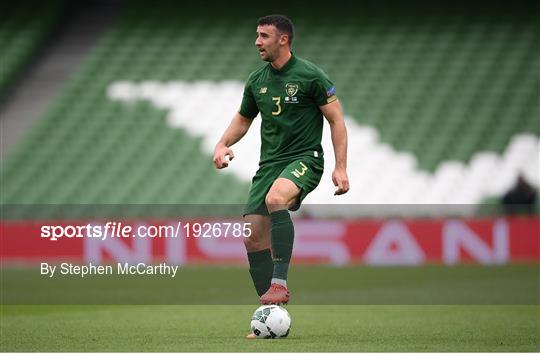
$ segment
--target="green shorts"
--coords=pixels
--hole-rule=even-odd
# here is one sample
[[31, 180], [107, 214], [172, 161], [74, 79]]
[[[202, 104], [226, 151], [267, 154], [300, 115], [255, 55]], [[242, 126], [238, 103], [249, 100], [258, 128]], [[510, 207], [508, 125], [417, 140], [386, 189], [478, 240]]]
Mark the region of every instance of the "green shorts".
[[297, 204], [289, 209], [293, 211], [298, 210], [303, 199], [318, 186], [324, 170], [324, 161], [323, 157], [304, 156], [293, 160], [261, 166], [259, 168], [252, 180], [252, 184], [249, 193], [248, 199], [244, 211], [244, 216], [250, 214], [265, 215], [269, 215], [265, 202], [266, 196], [274, 182], [278, 178], [285, 178], [290, 180], [300, 188], [301, 192]]

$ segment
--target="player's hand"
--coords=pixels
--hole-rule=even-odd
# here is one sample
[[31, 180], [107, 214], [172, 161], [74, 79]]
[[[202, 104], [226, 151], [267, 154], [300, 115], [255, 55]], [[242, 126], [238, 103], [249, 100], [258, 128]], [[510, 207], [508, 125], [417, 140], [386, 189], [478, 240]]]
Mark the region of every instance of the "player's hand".
[[216, 168], [220, 169], [228, 167], [229, 163], [229, 161], [233, 160], [234, 156], [233, 150], [223, 145], [221, 146], [216, 146], [214, 153], [213, 162]]
[[337, 189], [334, 194], [335, 195], [341, 195], [347, 193], [349, 189], [349, 180], [345, 169], [335, 169], [333, 173], [332, 174], [332, 180]]

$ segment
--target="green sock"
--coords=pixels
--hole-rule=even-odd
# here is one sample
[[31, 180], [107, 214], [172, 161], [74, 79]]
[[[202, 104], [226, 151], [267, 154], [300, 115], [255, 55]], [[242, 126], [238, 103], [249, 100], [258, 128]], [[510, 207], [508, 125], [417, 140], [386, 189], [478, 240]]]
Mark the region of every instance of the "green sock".
[[270, 288], [273, 271], [273, 267], [274, 268], [270, 249], [266, 249], [261, 251], [249, 252], [247, 254], [250, 268], [249, 271], [253, 281], [254, 285], [259, 296], [262, 296]]
[[286, 281], [288, 272], [289, 265], [292, 253], [294, 240], [294, 227], [288, 210], [278, 210], [270, 214], [271, 218], [271, 240], [273, 260], [274, 267], [273, 274], [273, 278], [284, 280]]

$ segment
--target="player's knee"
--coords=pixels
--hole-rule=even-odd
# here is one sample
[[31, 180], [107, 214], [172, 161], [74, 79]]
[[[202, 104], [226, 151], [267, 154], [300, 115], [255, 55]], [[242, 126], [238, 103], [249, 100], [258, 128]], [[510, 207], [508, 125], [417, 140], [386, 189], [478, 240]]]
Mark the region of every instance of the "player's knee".
[[248, 252], [261, 250], [266, 249], [270, 247], [269, 243], [264, 240], [264, 239], [260, 237], [256, 237], [253, 233], [250, 237], [243, 238], [243, 240], [245, 247]]
[[257, 244], [257, 242], [251, 237], [247, 237], [243, 238], [243, 241], [246, 249], [249, 251], [253, 249], [254, 249]]
[[269, 210], [272, 209], [279, 208], [279, 209], [283, 208], [287, 206], [288, 200], [284, 196], [279, 193], [270, 191], [267, 195], [265, 199], [265, 202]]

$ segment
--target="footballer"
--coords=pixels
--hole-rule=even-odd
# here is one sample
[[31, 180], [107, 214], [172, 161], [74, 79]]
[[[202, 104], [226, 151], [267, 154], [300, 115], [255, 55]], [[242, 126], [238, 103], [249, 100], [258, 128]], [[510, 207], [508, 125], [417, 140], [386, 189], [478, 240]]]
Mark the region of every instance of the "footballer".
[[244, 221], [251, 224], [251, 236], [244, 240], [248, 258], [250, 273], [261, 304], [287, 304], [289, 300], [287, 277], [294, 241], [294, 228], [289, 212], [297, 210], [305, 197], [317, 187], [323, 173], [324, 163], [324, 154], [321, 144], [324, 116], [329, 122], [336, 164], [331, 178], [336, 188], [335, 195], [342, 195], [350, 189], [347, 173], [347, 132], [342, 111], [334, 85], [323, 71], [312, 63], [294, 55], [291, 50], [295, 30], [290, 19], [282, 15], [271, 15], [260, 18], [257, 24], [255, 44], [262, 60], [269, 63], [251, 73], [245, 85], [241, 106], [215, 148], [213, 161], [217, 169], [226, 168], [235, 155], [231, 147], [244, 136], [259, 113], [261, 117], [261, 146], [259, 168], [253, 179], [244, 211]]

